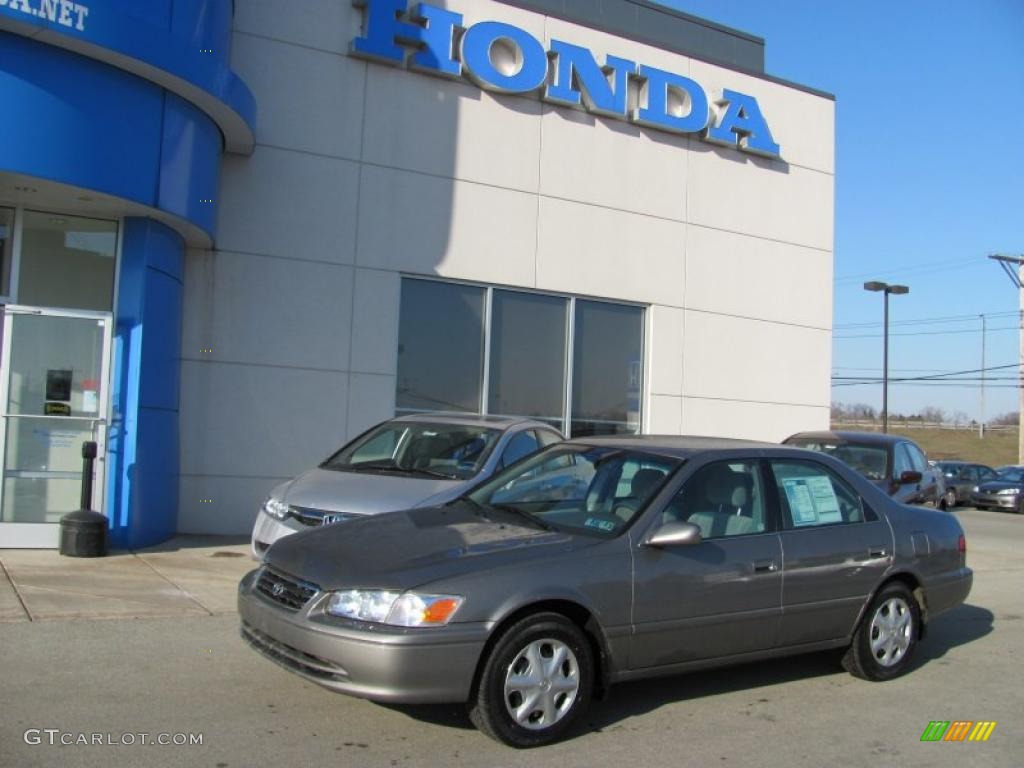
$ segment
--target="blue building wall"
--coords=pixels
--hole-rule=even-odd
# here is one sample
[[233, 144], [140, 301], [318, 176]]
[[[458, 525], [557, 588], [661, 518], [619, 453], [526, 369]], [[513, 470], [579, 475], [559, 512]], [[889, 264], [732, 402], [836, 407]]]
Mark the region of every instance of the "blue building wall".
[[0, 145], [0, 171], [52, 181], [112, 196], [152, 211], [168, 224], [141, 215], [124, 220], [115, 326], [112, 394], [113, 416], [108, 443], [108, 497], [106, 506], [114, 546], [135, 547], [156, 543], [173, 535], [176, 529], [179, 460], [178, 421], [181, 316], [185, 235], [205, 246], [214, 240], [221, 154], [252, 151], [255, 103], [249, 90], [229, 68], [232, 0], [90, 0], [86, 17], [49, 18], [46, 9], [55, 5], [34, 0], [0, 3], [0, 101], [8, 118]]

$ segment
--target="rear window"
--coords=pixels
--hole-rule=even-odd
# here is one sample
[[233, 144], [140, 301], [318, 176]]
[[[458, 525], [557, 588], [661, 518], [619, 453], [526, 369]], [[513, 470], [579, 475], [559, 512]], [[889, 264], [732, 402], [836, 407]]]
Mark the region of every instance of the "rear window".
[[862, 475], [871, 480], [884, 480], [889, 476], [888, 453], [884, 446], [860, 444], [854, 443], [811, 440], [794, 440], [786, 442], [787, 444], [827, 454], [843, 462]]

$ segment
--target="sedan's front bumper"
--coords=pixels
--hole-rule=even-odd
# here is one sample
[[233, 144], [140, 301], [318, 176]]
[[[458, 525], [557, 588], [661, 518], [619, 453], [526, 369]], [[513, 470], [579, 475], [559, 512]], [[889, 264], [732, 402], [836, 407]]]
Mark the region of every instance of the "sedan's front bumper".
[[282, 521], [274, 518], [261, 509], [258, 514], [255, 522], [251, 539], [251, 554], [254, 559], [261, 560], [270, 545], [281, 538], [310, 528], [301, 524], [292, 518]]
[[344, 620], [325, 615], [321, 608], [327, 596], [320, 592], [299, 610], [293, 611], [275, 603], [255, 590], [258, 569], [245, 576], [239, 585], [238, 600], [242, 637], [254, 650], [299, 676], [335, 691], [378, 701], [401, 703], [464, 702], [468, 700], [474, 674], [490, 629], [488, 625], [477, 623], [453, 624], [440, 628], [423, 629], [391, 627]]
[[1020, 494], [999, 494], [971, 493], [971, 505], [977, 507], [991, 507], [1015, 510], [1018, 508], [1020, 501]]

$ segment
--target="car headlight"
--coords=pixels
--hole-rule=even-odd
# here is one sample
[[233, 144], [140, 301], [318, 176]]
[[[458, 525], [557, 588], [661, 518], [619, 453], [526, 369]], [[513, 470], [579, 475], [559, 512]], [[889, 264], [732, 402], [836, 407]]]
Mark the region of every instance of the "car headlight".
[[406, 627], [445, 626], [449, 622], [463, 602], [462, 596], [424, 594], [412, 592], [402, 593], [384, 590], [346, 590], [331, 594], [325, 609], [329, 614], [341, 617]]
[[267, 499], [263, 506], [263, 510], [272, 517], [279, 520], [283, 520], [288, 516], [289, 510], [289, 506], [280, 500], [271, 497]]
[[1020, 493], [1019, 489], [1011, 488], [1002, 489], [997, 491], [997, 495], [1016, 495]]

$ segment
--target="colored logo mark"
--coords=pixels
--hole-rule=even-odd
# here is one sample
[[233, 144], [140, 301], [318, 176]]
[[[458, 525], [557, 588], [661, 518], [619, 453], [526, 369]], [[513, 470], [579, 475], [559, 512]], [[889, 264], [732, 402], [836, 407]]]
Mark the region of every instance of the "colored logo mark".
[[996, 721], [931, 721], [925, 729], [921, 737], [920, 741], [945, 741], [949, 742], [976, 741], [987, 741], [991, 735], [996, 725]]

